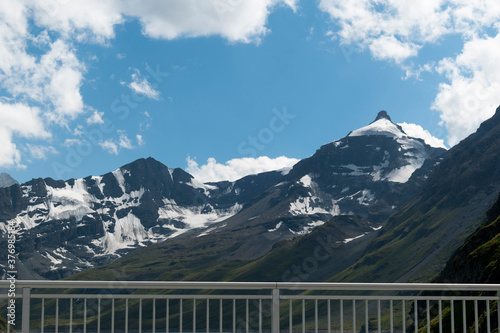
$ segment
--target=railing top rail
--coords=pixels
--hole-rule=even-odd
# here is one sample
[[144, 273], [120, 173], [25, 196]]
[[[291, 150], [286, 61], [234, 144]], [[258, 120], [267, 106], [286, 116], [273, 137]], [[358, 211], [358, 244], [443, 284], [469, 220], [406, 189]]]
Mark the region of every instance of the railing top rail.
[[[185, 289], [238, 290], [270, 290], [274, 289], [291, 290], [323, 290], [340, 291], [347, 290], [351, 291], [355, 290], [372, 291], [380, 290], [395, 291], [441, 291], [445, 290], [454, 291], [500, 291], [500, 284], [456, 284], [434, 283], [337, 283], [315, 282], [218, 282], [196, 281], [82, 281], [60, 280], [15, 280], [16, 289], [25, 287], [34, 288], [55, 288], [59, 289], [76, 288], [101, 289]], [[10, 283], [7, 279], [0, 282], [0, 289], [9, 288]]]

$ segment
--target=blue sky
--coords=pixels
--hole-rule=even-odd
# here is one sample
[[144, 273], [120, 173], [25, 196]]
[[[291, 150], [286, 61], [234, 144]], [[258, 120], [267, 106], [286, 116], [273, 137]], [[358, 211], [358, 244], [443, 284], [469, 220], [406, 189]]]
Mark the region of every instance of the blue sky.
[[7, 172], [21, 182], [40, 177], [67, 179], [103, 174], [141, 157], [151, 156], [168, 166], [187, 169], [202, 180], [234, 179], [249, 173], [282, 168], [311, 155], [323, 144], [339, 139], [350, 131], [369, 124], [380, 110], [387, 110], [394, 122], [420, 125], [411, 127], [419, 135], [441, 139], [449, 148], [474, 131], [480, 123], [491, 116], [500, 102], [500, 62], [498, 58], [500, 5], [493, 1], [374, 1], [236, 0], [102, 1], [56, 0], [52, 3], [38, 1], [10, 3], [0, 0], [0, 52], [0, 171]]

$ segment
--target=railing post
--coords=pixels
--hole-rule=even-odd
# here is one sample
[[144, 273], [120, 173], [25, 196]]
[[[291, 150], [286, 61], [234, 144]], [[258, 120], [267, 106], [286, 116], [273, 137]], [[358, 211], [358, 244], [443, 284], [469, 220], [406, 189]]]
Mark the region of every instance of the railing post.
[[280, 331], [280, 290], [276, 288], [272, 290], [272, 323], [271, 332], [274, 333], [279, 333]]
[[500, 290], [498, 291], [497, 292], [497, 318], [498, 330], [500, 333]]
[[29, 333], [30, 325], [30, 304], [31, 292], [31, 288], [27, 287], [23, 287], [22, 290], [22, 333]]

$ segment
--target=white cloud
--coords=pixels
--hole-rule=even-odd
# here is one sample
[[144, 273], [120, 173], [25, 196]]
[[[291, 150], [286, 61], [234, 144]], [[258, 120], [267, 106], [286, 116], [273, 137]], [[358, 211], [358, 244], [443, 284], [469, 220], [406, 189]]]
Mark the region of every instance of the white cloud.
[[232, 159], [223, 164], [219, 163], [213, 158], [209, 158], [206, 164], [199, 166], [197, 162], [188, 156], [187, 159], [187, 166], [186, 171], [202, 182], [220, 181], [225, 180], [233, 181], [248, 175], [291, 167], [299, 161], [298, 159], [283, 157], [285, 156], [278, 157], [273, 159], [265, 156], [263, 156], [256, 158], [246, 158]]
[[[400, 62], [406, 58], [414, 56], [422, 45], [439, 41], [444, 36], [454, 34], [461, 34], [465, 37], [477, 36], [485, 28], [497, 23], [500, 16], [500, 4], [495, 0], [470, 1], [466, 0], [431, 0], [411, 1], [389, 0], [382, 1], [378, 0], [320, 0], [319, 8], [329, 14], [334, 23], [339, 27], [336, 33], [340, 39], [341, 43], [358, 45], [363, 49], [369, 48], [373, 55], [377, 56], [380, 52], [384, 52], [385, 58], [391, 58]], [[384, 44], [391, 49], [382, 51], [375, 45]]]
[[128, 84], [129, 88], [139, 95], [143, 95], [151, 99], [159, 100], [160, 95], [159, 91], [155, 90], [146, 78], [142, 76], [139, 70], [135, 68], [135, 73], [132, 74], [131, 79], [132, 77], [132, 82]]
[[416, 56], [420, 47], [412, 43], [403, 43], [398, 40], [393, 36], [382, 36], [378, 38], [373, 40], [369, 46], [370, 51], [376, 59], [383, 60], [393, 60], [397, 63], [400, 63], [407, 59], [407, 58]]
[[445, 145], [443, 140], [435, 137], [427, 130], [423, 129], [420, 125], [409, 123], [404, 122], [402, 123], [398, 123], [403, 129], [406, 134], [412, 137], [417, 138], [424, 139], [425, 143], [433, 147], [447, 149], [446, 145]]
[[84, 104], [80, 92], [83, 76], [84, 66], [77, 58], [74, 51], [67, 42], [60, 39], [50, 43], [47, 52], [43, 53], [38, 57], [30, 55], [27, 50], [29, 46], [25, 37], [29, 36], [28, 31], [15, 33], [11, 32], [4, 32], [10, 28], [3, 26], [0, 20], [0, 46], [0, 67], [0, 71], [4, 74], [0, 78], [0, 87], [4, 88], [13, 98], [22, 99], [33, 105], [44, 105], [44, 112], [47, 119], [54, 122], [64, 123], [75, 118], [82, 113]]
[[82, 41], [88, 41], [102, 43], [114, 37], [114, 26], [124, 21], [123, 14], [119, 11], [120, 1], [114, 0], [105, 1], [95, 0], [74, 0], [70, 1], [66, 0], [53, 1], [36, 0], [29, 2], [29, 8], [33, 13], [33, 18], [38, 26], [60, 33], [64, 38], [75, 38]]
[[83, 142], [79, 139], [72, 139], [68, 138], [64, 140], [63, 146], [64, 146], [68, 147], [76, 145], [81, 145], [82, 143]]
[[87, 119], [87, 124], [91, 125], [92, 124], [103, 124], [104, 122], [105, 121], [101, 118], [104, 114], [103, 112], [99, 112], [96, 110], [94, 110], [93, 115], [88, 118]]
[[329, 15], [338, 26], [337, 34], [340, 39], [341, 43], [357, 45], [363, 49], [369, 48], [373, 55], [380, 59], [390, 59], [400, 62], [411, 56], [415, 56], [422, 43], [437, 41], [441, 36], [449, 31], [450, 18], [449, 11], [443, 9], [444, 0], [403, 1], [395, 0], [380, 1], [374, 0], [354, 0], [350, 1], [338, 0], [321, 0], [318, 7]]
[[111, 140], [106, 140], [98, 144], [103, 148], [103, 149], [108, 151], [108, 153], [118, 155], [118, 147], [116, 143], [115, 143]]
[[0, 100], [0, 166], [5, 167], [25, 167], [21, 162], [21, 153], [14, 141], [16, 137], [31, 139], [48, 139], [51, 135], [46, 129], [40, 115], [40, 110], [37, 108], [33, 108], [21, 103], [4, 103]]
[[119, 139], [118, 144], [121, 148], [129, 149], [133, 149], [134, 148], [130, 140], [127, 135], [124, 131], [118, 131], [119, 135]]
[[136, 136], [137, 143], [139, 146], [143, 146], [145, 143], [142, 135], [138, 134]]
[[21, 154], [16, 145], [12, 137], [12, 133], [0, 126], [0, 142], [2, 142], [2, 145], [0, 145], [0, 167], [12, 167], [23, 168], [26, 166], [21, 163]]
[[446, 58], [439, 62], [437, 70], [448, 78], [449, 83], [441, 83], [432, 107], [439, 112], [448, 132], [448, 144], [454, 145], [467, 136], [475, 131], [483, 121], [491, 117], [500, 103], [500, 59], [497, 54], [500, 49], [500, 34], [493, 37], [475, 38], [465, 43], [462, 52], [455, 58]]
[[103, 141], [99, 143], [100, 146], [109, 153], [112, 154], [118, 155], [122, 148], [123, 149], [133, 149], [134, 147], [132, 144], [132, 142], [128, 137], [125, 131], [121, 130], [118, 130], [117, 133], [119, 135], [118, 139], [110, 139]]
[[127, 0], [122, 2], [123, 14], [138, 18], [142, 25], [144, 34], [154, 38], [173, 39], [183, 37], [194, 37], [218, 35], [232, 42], [259, 42], [260, 38], [266, 35], [269, 31], [266, 25], [268, 16], [272, 8], [281, 3], [295, 10], [298, 0], [254, 0], [250, 1], [240, 0], [210, 0], [188, 1], [184, 0], [154, 1]]
[[49, 157], [47, 156], [53, 154], [58, 154], [58, 151], [52, 146], [47, 146], [35, 145], [27, 144], [27, 148], [29, 152], [31, 157], [35, 159], [40, 159], [45, 160]]

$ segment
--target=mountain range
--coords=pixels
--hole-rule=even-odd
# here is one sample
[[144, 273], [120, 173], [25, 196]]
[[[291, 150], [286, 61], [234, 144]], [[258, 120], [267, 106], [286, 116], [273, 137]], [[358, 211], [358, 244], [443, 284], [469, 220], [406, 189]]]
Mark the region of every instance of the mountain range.
[[[154, 244], [170, 247], [188, 246], [205, 248], [212, 243], [214, 252], [207, 250], [197, 259], [206, 262], [230, 260], [254, 260], [268, 253], [276, 243], [307, 235], [314, 229], [326, 223], [336, 225], [331, 218], [341, 216], [335, 241], [363, 238], [361, 250], [368, 239], [378, 232], [385, 220], [416, 193], [444, 153], [444, 149], [429, 146], [421, 139], [408, 136], [399, 125], [393, 123], [385, 111], [381, 111], [372, 123], [320, 148], [310, 157], [302, 160], [289, 170], [274, 171], [248, 176], [233, 182], [202, 183], [181, 169], [171, 169], [152, 158], [140, 159], [104, 175], [69, 180], [37, 179], [0, 189], [0, 222], [0, 229], [5, 234], [8, 221], [19, 226], [19, 269], [23, 277], [56, 279], [112, 262], [140, 248], [148, 248]], [[350, 227], [342, 227], [346, 217], [352, 219]]]
[[497, 198], [500, 190], [500, 175], [497, 170], [500, 132], [500, 110], [494, 116], [482, 124], [478, 131], [448, 151], [428, 144], [422, 139], [409, 136], [382, 110], [368, 126], [350, 132], [344, 138], [323, 145], [310, 157], [300, 161], [290, 169], [251, 175], [235, 181], [203, 183], [181, 169], [172, 169], [151, 158], [137, 160], [105, 175], [66, 180], [38, 179], [0, 189], [0, 222], [0, 229], [5, 234], [5, 223], [12, 221], [19, 226], [19, 267], [24, 278], [65, 278], [92, 280], [125, 279], [199, 280], [338, 281], [388, 282], [428, 281], [443, 268], [448, 259], [478, 227]]

